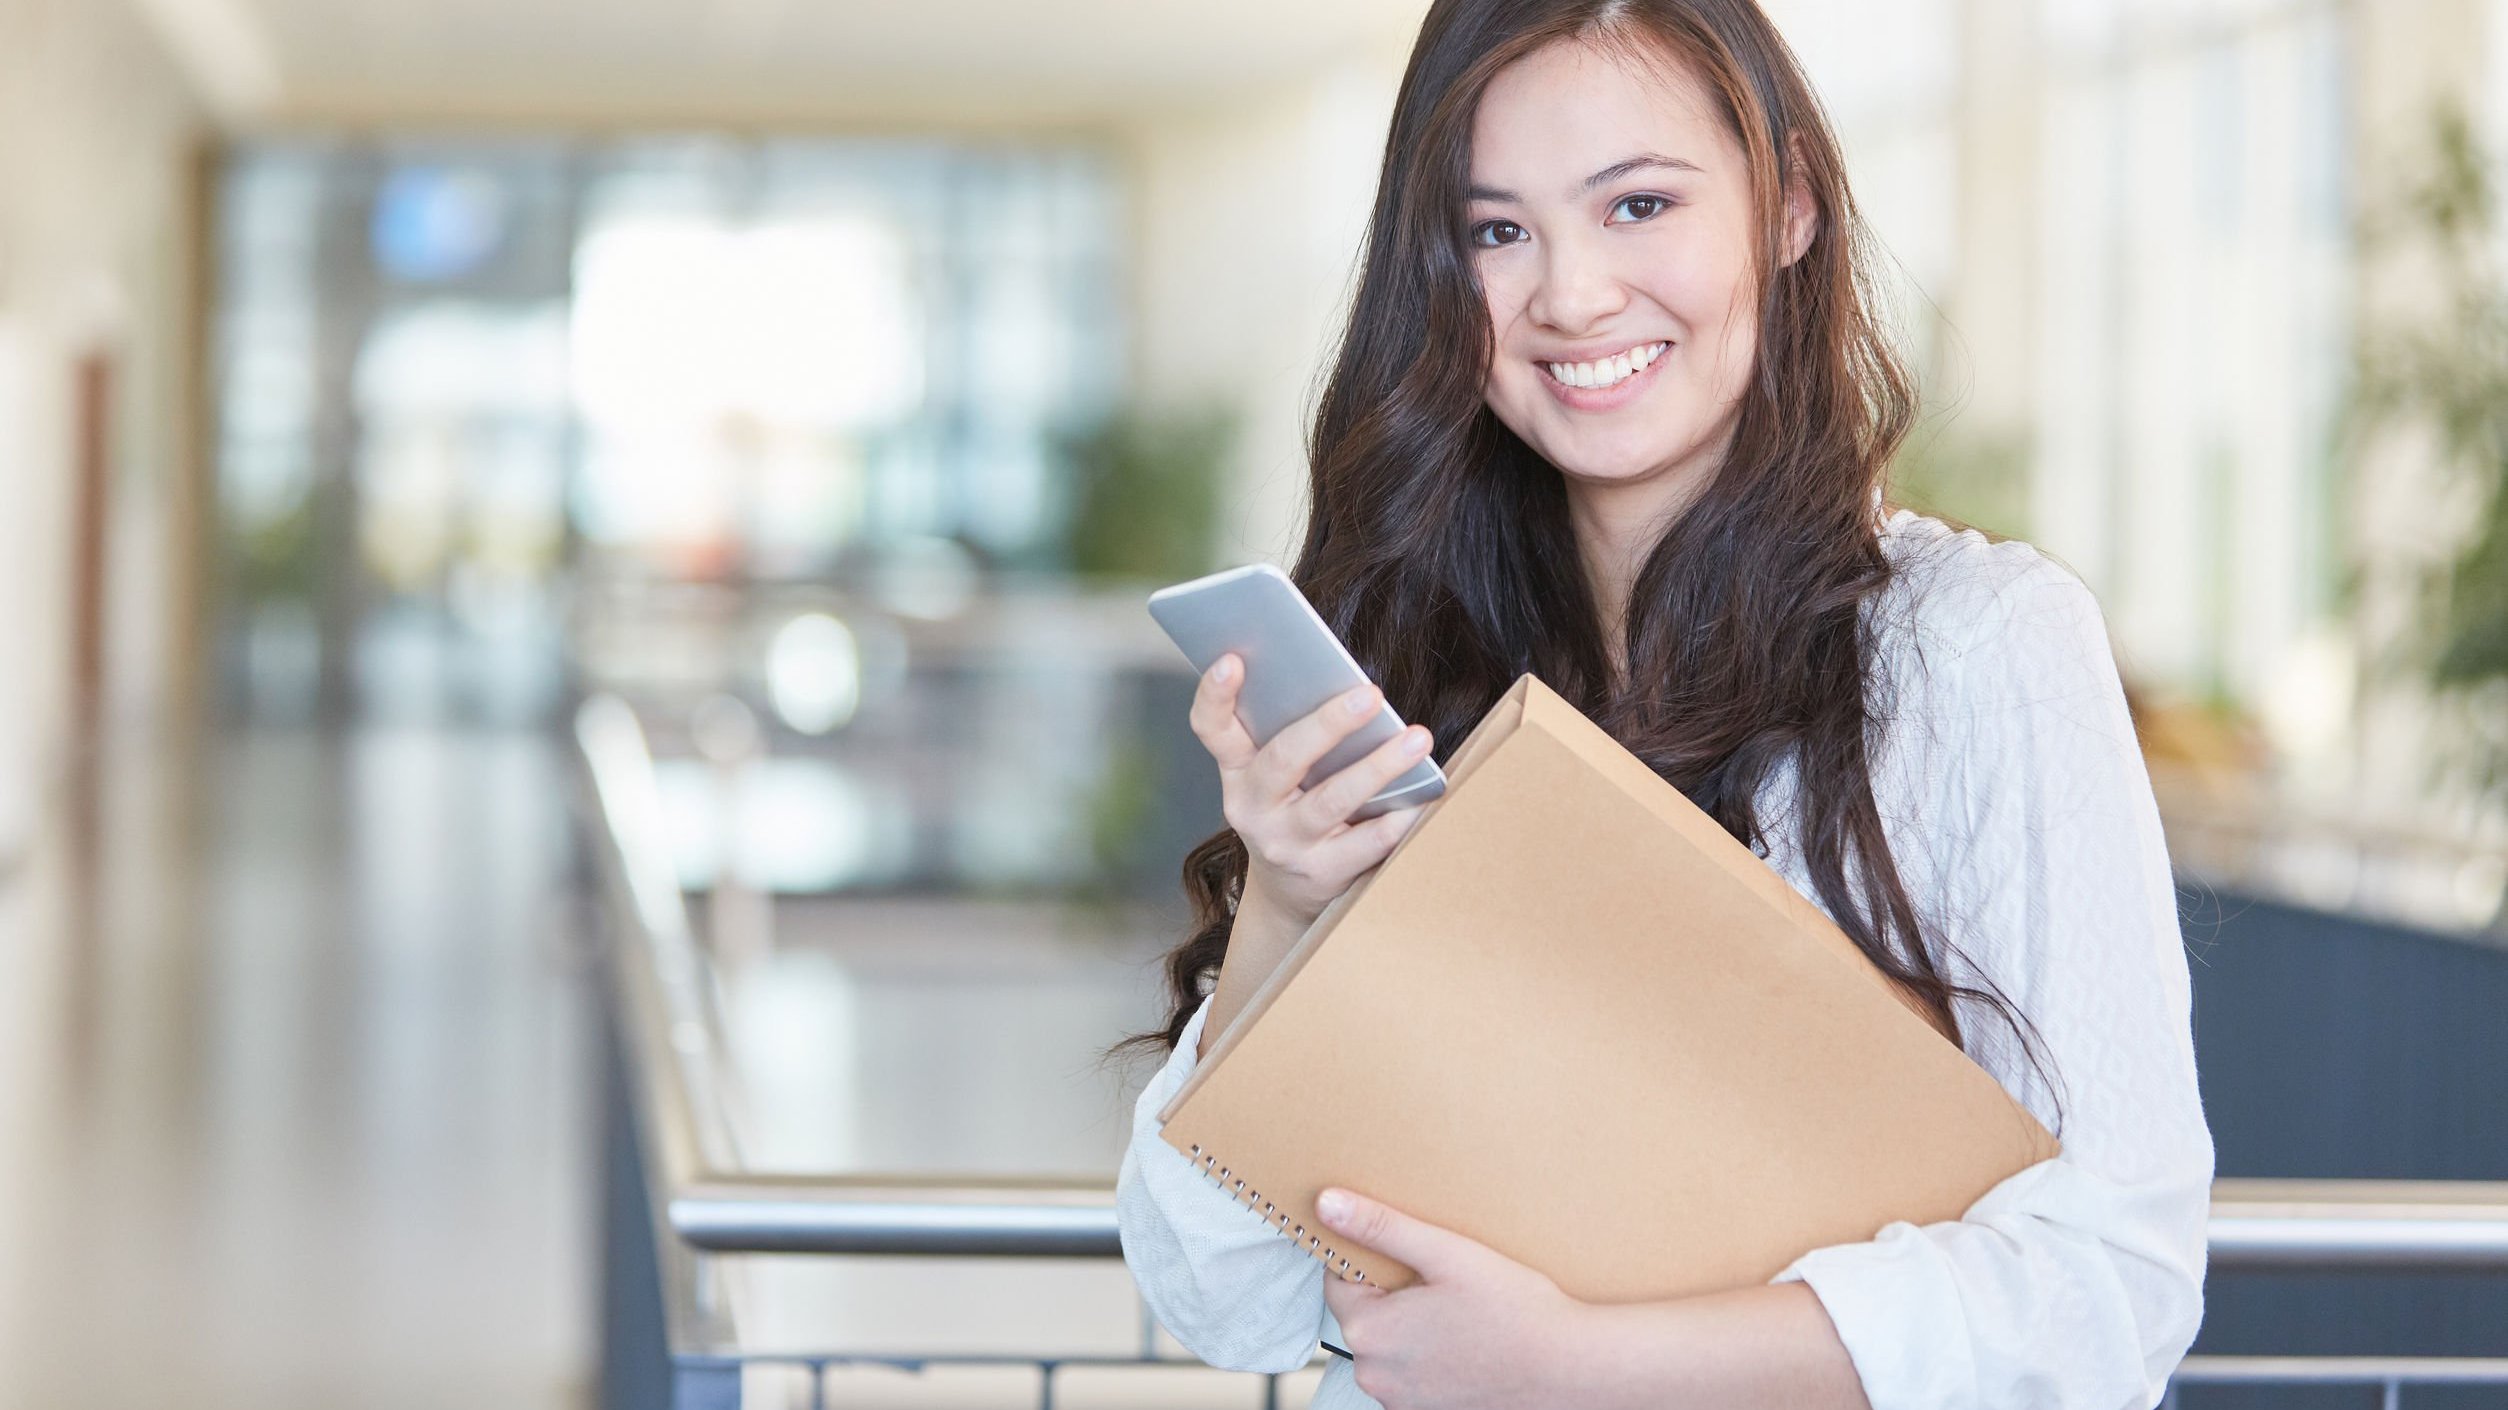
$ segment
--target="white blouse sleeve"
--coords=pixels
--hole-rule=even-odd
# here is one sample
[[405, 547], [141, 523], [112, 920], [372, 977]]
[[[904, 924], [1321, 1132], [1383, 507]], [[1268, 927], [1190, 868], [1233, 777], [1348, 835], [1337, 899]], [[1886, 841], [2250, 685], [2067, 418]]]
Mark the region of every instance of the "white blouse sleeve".
[[1899, 665], [1891, 735], [1874, 780], [1903, 879], [1951, 950], [1948, 978], [1988, 981], [2033, 1025], [2061, 1107], [1992, 1010], [1963, 1002], [1957, 1012], [1972, 1055], [2060, 1135], [2062, 1152], [1996, 1185], [1954, 1223], [1891, 1223], [1868, 1242], [1814, 1250], [1777, 1276], [1807, 1282], [1833, 1321], [1875, 1410], [1964, 1410], [2025, 1405], [2050, 1410], [2144, 1410], [2157, 1403], [2200, 1323], [2213, 1150], [2196, 1086], [2187, 970], [2160, 821], [2096, 601], [2074, 576], [2021, 543], [2005, 543], [1965, 555], [1988, 566], [1918, 612], [1917, 654]]
[[1205, 997], [1164, 1066], [1152, 1077], [1136, 1102], [1131, 1139], [1121, 1162], [1117, 1183], [1117, 1213], [1123, 1256], [1151, 1313], [1179, 1342], [1213, 1367], [1236, 1371], [1287, 1372], [1304, 1366], [1317, 1351], [1326, 1320], [1322, 1264], [1258, 1214], [1224, 1191], [1189, 1158], [1160, 1139], [1157, 1113], [1192, 1074], [1211, 1001]]

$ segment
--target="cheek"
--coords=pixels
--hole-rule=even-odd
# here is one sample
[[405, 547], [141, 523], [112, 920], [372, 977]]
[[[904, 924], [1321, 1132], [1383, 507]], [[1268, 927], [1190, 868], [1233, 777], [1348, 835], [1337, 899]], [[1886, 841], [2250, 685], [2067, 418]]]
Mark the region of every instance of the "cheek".
[[1691, 247], [1669, 254], [1653, 263], [1641, 288], [1675, 318], [1688, 338], [1703, 342], [1719, 336], [1727, 326], [1740, 319], [1748, 303], [1744, 268], [1736, 264], [1724, 251]]
[[1713, 399], [1719, 406], [1739, 401], [1754, 371], [1758, 335], [1756, 309], [1745, 297], [1727, 309], [1715, 343], [1703, 365], [1712, 367]]
[[1521, 406], [1528, 393], [1540, 393], [1524, 349], [1517, 345], [1523, 334], [1522, 323], [1530, 292], [1522, 279], [1506, 268], [1483, 266], [1481, 280], [1492, 343], [1484, 395], [1489, 404], [1507, 418], [1511, 406]]
[[1754, 361], [1757, 337], [1757, 311], [1746, 266], [1704, 267], [1692, 264], [1676, 276], [1655, 280], [1652, 294], [1678, 321], [1689, 344], [1679, 364], [1681, 378], [1695, 385], [1710, 384], [1729, 395], [1736, 393], [1733, 384], [1747, 376]]
[[1514, 267], [1524, 262], [1489, 259], [1483, 261], [1476, 271], [1483, 291], [1489, 327], [1498, 348], [1503, 350], [1515, 332], [1531, 293], [1524, 270]]
[[1503, 343], [1493, 360], [1483, 390], [1484, 402], [1501, 424], [1529, 442], [1536, 442], [1541, 438], [1540, 417], [1550, 394], [1538, 383], [1540, 374], [1520, 357], [1507, 355]]

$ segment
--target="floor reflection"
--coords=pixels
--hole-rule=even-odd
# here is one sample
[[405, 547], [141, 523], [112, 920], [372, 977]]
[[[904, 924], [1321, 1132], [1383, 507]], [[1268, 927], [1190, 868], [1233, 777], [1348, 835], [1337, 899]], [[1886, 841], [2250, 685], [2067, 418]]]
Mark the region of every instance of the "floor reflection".
[[744, 1159], [752, 1169], [798, 1173], [977, 1174], [1113, 1178], [1129, 1135], [1131, 1105], [1152, 1064], [1106, 1061], [1104, 1049], [1119, 1036], [1155, 1026], [1166, 1012], [1159, 958], [1175, 938], [1161, 929], [1164, 913], [960, 898], [820, 898], [785, 898], [774, 905], [774, 936], [761, 954], [724, 970], [727, 1025], [743, 1103], [737, 1126]]
[[[41, 848], [0, 880], [0, 1407], [589, 1407], [592, 1291], [589, 922], [573, 898], [568, 764], [553, 741], [528, 732], [371, 730], [234, 733], [190, 760], [126, 748], [73, 791]], [[755, 1155], [770, 1169], [866, 1168], [1111, 1174], [1143, 1067], [1098, 1064], [1103, 1045], [1160, 1012], [1158, 961], [1175, 918], [1026, 902], [827, 898], [768, 904], [756, 958], [729, 976]], [[803, 1348], [1128, 1352], [1140, 1346], [1139, 1306], [1119, 1262], [738, 1259], [755, 1336]], [[1071, 1381], [1066, 1404], [1260, 1404], [1259, 1379], [1180, 1369]], [[937, 1369], [917, 1378], [868, 1369], [830, 1376], [830, 1389], [885, 1405], [997, 1403], [986, 1371]], [[1312, 1371], [1283, 1381], [1283, 1405], [1311, 1395]]]
[[536, 735], [373, 730], [334, 736], [263, 732], [228, 736], [189, 763], [136, 749], [114, 754], [68, 798], [59, 827], [0, 892], [0, 1332], [0, 1406], [576, 1406], [588, 1403], [587, 1041], [576, 927], [566, 889], [565, 775], [551, 745]]

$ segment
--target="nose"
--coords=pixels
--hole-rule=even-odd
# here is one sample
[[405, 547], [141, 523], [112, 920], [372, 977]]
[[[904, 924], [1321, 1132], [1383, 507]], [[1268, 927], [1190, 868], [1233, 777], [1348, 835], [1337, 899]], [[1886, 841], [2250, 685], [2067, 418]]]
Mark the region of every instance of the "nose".
[[1628, 294], [1590, 233], [1580, 233], [1547, 241], [1540, 282], [1527, 306], [1527, 313], [1538, 323], [1561, 336], [1573, 338], [1590, 334], [1626, 306]]

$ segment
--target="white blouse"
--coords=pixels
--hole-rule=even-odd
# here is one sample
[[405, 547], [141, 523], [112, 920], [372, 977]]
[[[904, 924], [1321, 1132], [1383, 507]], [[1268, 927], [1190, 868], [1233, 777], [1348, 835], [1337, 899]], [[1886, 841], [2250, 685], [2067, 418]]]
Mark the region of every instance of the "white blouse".
[[[1777, 1276], [1809, 1284], [1833, 1321], [1875, 1410], [2041, 1407], [2045, 1410], [2149, 1410], [2200, 1324], [2213, 1149], [2196, 1088], [2186, 964], [2160, 821], [2096, 601], [2080, 580], [2023, 542], [1997, 542], [1900, 509], [1881, 535], [1897, 576], [1867, 607], [1878, 643], [1873, 701], [1884, 724], [1871, 779], [1894, 857], [1950, 978], [1986, 978], [2034, 1025], [2054, 1094], [1992, 1011], [1963, 1002], [1957, 1014], [1974, 1059], [2062, 1137], [2062, 1153], [2001, 1181], [1955, 1222], [1886, 1225], [1868, 1241], [1811, 1251]], [[1187, 1348], [1217, 1368], [1285, 1373], [1308, 1363], [1322, 1338], [1344, 1345], [1322, 1297], [1325, 1268], [1160, 1140], [1156, 1113], [1193, 1072], [1208, 999], [1139, 1098], [1117, 1188], [1124, 1256], [1153, 1315]], [[1769, 863], [1818, 904], [1794, 845], [1791, 771], [1778, 770], [1759, 801]], [[1336, 1355], [1311, 1403], [1318, 1410], [1376, 1407]]]

